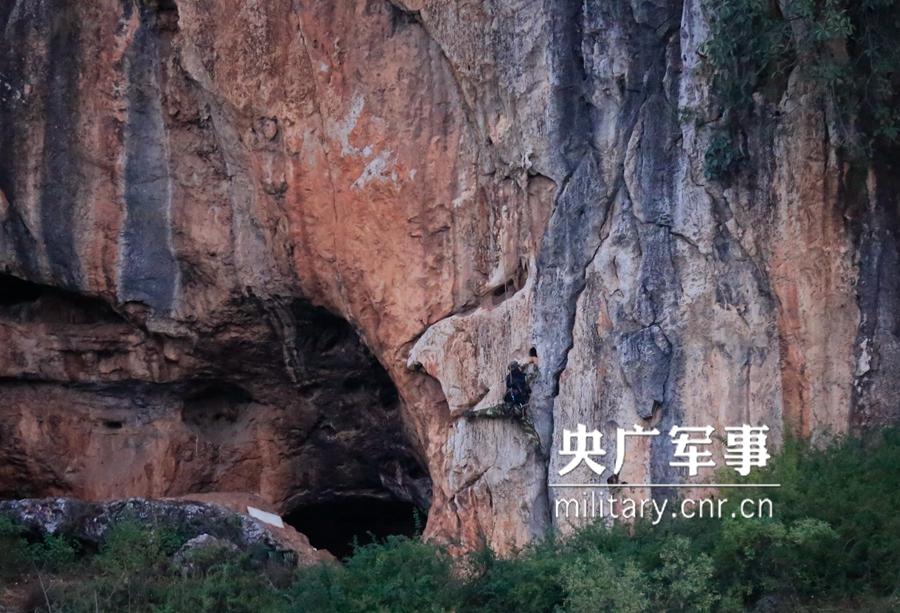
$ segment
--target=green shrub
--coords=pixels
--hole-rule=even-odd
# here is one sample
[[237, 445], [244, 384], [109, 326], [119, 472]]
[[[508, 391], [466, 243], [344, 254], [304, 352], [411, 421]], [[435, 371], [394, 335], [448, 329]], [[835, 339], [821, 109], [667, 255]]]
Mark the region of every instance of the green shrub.
[[743, 157], [735, 144], [733, 135], [726, 131], [719, 131], [714, 133], [705, 154], [705, 175], [709, 180], [718, 181], [724, 181], [733, 174]]
[[459, 585], [452, 571], [452, 560], [444, 549], [410, 538], [394, 536], [383, 541], [356, 547], [354, 554], [343, 567], [326, 567], [301, 571], [292, 590], [292, 610], [303, 611], [448, 611], [457, 609], [459, 602]]
[[76, 560], [78, 551], [77, 544], [64, 536], [46, 534], [42, 541], [28, 545], [28, 556], [38, 570], [48, 572], [60, 572], [71, 566]]
[[160, 531], [146, 527], [134, 519], [125, 519], [109, 528], [99, 552], [95, 559], [95, 563], [102, 573], [112, 576], [127, 578], [137, 576], [150, 570], [156, 570], [167, 561], [163, 538]]
[[790, 24], [786, 21], [777, 6], [768, 0], [708, 0], [704, 6], [711, 17], [710, 34], [703, 48], [704, 55], [714, 70], [712, 83], [713, 93], [725, 113], [745, 110], [751, 106], [753, 93], [761, 90], [788, 72], [794, 64], [796, 55], [792, 44]]
[[499, 613], [511, 611], [532, 612], [551, 611], [563, 602], [564, 594], [561, 578], [561, 572], [566, 559], [554, 541], [548, 540], [529, 547], [510, 559], [502, 559], [486, 548], [472, 556], [469, 561], [470, 579], [465, 589], [467, 609]]
[[183, 544], [184, 538], [172, 530], [156, 526], [146, 526], [133, 519], [124, 519], [110, 528], [99, 551], [92, 559], [92, 574], [84, 581], [51, 589], [51, 598], [55, 608], [75, 613], [102, 610], [116, 611], [120, 610], [174, 612], [188, 611], [205, 612], [231, 611], [248, 613], [284, 610], [284, 598], [263, 566], [249, 554], [239, 554], [223, 548], [193, 551], [192, 572], [185, 575], [183, 569], [171, 564], [171, 555]]
[[223, 562], [211, 565], [202, 575], [189, 578], [178, 578], [162, 584], [154, 590], [152, 600], [157, 603], [154, 610], [160, 613], [204, 612], [263, 613], [269, 611], [283, 611], [285, 606], [284, 598], [258, 567], [248, 566], [244, 560], [226, 558]]
[[741, 602], [752, 602], [766, 594], [774, 594], [793, 600], [803, 597], [807, 598], [827, 592], [835, 580], [838, 567], [833, 563], [840, 555], [837, 533], [824, 522], [814, 519], [799, 520], [789, 528], [779, 521], [756, 519], [725, 520], [713, 555], [718, 581], [732, 599], [739, 598]]
[[336, 613], [353, 610], [350, 598], [346, 591], [345, 582], [346, 569], [336, 564], [319, 564], [298, 570], [295, 581], [289, 592], [288, 597], [291, 611], [305, 611], [325, 613]]
[[788, 525], [807, 519], [815, 519], [825, 523], [836, 533], [837, 538], [827, 564], [820, 572], [835, 572], [830, 580], [830, 588], [834, 594], [857, 594], [868, 589], [886, 595], [896, 590], [900, 579], [900, 517], [897, 513], [900, 501], [900, 428], [892, 428], [867, 433], [864, 437], [842, 437], [827, 448], [819, 449], [798, 441], [789, 441], [767, 469], [754, 475], [761, 482], [767, 480], [783, 484], [778, 490], [758, 491], [753, 493], [771, 498], [781, 521]]
[[712, 580], [714, 575], [714, 567], [709, 555], [692, 551], [689, 539], [683, 536], [675, 536], [667, 539], [660, 554], [661, 567], [652, 574], [656, 589], [655, 595], [660, 609], [668, 611], [695, 611], [699, 613], [710, 611], [718, 599]]
[[54, 609], [74, 613], [94, 613], [98, 611], [152, 611], [160, 613], [181, 613], [187, 611], [198, 613], [217, 613], [221, 611], [240, 613], [274, 612], [284, 610], [284, 598], [258, 567], [247, 566], [239, 560], [230, 559], [215, 565], [203, 573], [186, 577], [171, 573], [146, 573], [140, 577], [130, 577], [126, 583], [120, 578], [104, 575], [95, 576], [75, 584], [68, 584], [50, 589], [50, 597]]
[[633, 560], [627, 560], [621, 564], [617, 564], [608, 556], [597, 551], [593, 551], [565, 565], [562, 570], [562, 583], [565, 590], [565, 610], [570, 613], [592, 613], [599, 610], [609, 610], [624, 613], [640, 613], [651, 610], [651, 604], [646, 592], [650, 580], [637, 566]]
[[[719, 595], [717, 607], [722, 610], [740, 610], [770, 596], [795, 606], [814, 601], [838, 602], [847, 598], [888, 598], [900, 592], [900, 520], [895, 510], [900, 507], [900, 430], [892, 428], [858, 437], [838, 438], [829, 448], [817, 449], [804, 442], [788, 441], [767, 468], [755, 472], [746, 482], [773, 482], [783, 484], [779, 489], [742, 490], [741, 497], [731, 497], [723, 516], [728, 517], [742, 498], [771, 498], [776, 517], [772, 519], [665, 519], [658, 527], [639, 522], [633, 527], [593, 525], [582, 530], [567, 543], [564, 555], [577, 556], [593, 550], [602, 552], [617, 568], [631, 560], [645, 573], [655, 573], [661, 559], [667, 555], [671, 566], [678, 558], [664, 553], [673, 537], [683, 537], [679, 547], [691, 546], [686, 556], [693, 561], [709, 556], [713, 573], [706, 593]], [[663, 610], [677, 610], [677, 602], [658, 603]]]
[[0, 516], [0, 575], [7, 576], [13, 576], [21, 573], [24, 565], [29, 561], [28, 543], [24, 536], [24, 529], [6, 517]]
[[0, 517], [0, 574], [9, 576], [25, 574], [37, 571], [42, 572], [61, 572], [75, 562], [78, 551], [77, 544], [64, 536], [47, 534], [39, 541], [29, 542], [25, 528], [4, 517]]
[[[29, 543], [22, 528], [0, 518], [0, 564], [14, 574], [42, 573], [54, 611], [290, 611], [294, 612], [431, 611], [523, 612], [612, 610], [623, 611], [738, 611], [750, 609], [787, 610], [896, 610], [900, 583], [900, 430], [887, 429], [859, 438], [841, 438], [826, 450], [789, 440], [767, 468], [753, 473], [745, 482], [778, 482], [781, 489], [745, 489], [738, 498], [769, 497], [777, 516], [770, 519], [667, 519], [655, 527], [646, 522], [608, 527], [598, 522], [563, 540], [548, 539], [505, 559], [484, 548], [456, 566], [443, 548], [398, 536], [357, 548], [345, 564], [319, 564], [287, 575], [283, 566], [267, 565], [265, 556], [249, 552], [225, 555], [201, 554], [187, 577], [170, 559], [183, 540], [173, 532], [127, 520], [112, 528], [97, 554], [79, 549], [60, 535]], [[734, 499], [726, 505], [725, 516], [739, 503]]]

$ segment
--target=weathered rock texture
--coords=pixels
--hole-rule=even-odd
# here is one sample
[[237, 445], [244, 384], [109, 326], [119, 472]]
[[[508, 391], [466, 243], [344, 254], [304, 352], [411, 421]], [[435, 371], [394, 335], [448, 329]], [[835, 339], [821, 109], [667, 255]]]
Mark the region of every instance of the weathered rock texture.
[[246, 506], [241, 509], [243, 515], [218, 504], [190, 501], [132, 499], [106, 503], [92, 503], [65, 498], [0, 501], [0, 516], [9, 519], [29, 533], [36, 535], [62, 535], [95, 548], [104, 541], [111, 527], [126, 521], [142, 522], [151, 525], [165, 525], [190, 539], [182, 551], [210, 542], [231, 550], [247, 550], [257, 546], [269, 554], [272, 559], [304, 566], [334, 560], [328, 552], [318, 551], [310, 545], [307, 539], [289, 526], [282, 528], [269, 525], [246, 515]]
[[[256, 492], [285, 513], [306, 503], [342, 497], [393, 497], [429, 506], [427, 534], [471, 548], [484, 540], [503, 550], [522, 545], [551, 526], [549, 488], [564, 458], [534, 450], [514, 422], [453, 418], [502, 397], [505, 365], [536, 347], [542, 364], [531, 407], [546, 449], [558, 449], [565, 429], [583, 423], [603, 430], [609, 459], [615, 455], [615, 427], [767, 424], [775, 442], [788, 430], [812, 437], [899, 420], [900, 380], [897, 161], [881, 159], [865, 173], [852, 172], [834, 150], [829, 109], [823, 97], [794, 75], [777, 103], [760, 102], [744, 134], [751, 157], [728, 188], [705, 179], [702, 160], [716, 120], [709, 98], [709, 72], [699, 53], [708, 28], [701, 1], [382, 0], [100, 0], [93, 2], [14, 0], [0, 6], [0, 428], [0, 493], [7, 497], [66, 494], [91, 499], [228, 491]], [[683, 479], [668, 464], [668, 438], [630, 448], [627, 481]]]

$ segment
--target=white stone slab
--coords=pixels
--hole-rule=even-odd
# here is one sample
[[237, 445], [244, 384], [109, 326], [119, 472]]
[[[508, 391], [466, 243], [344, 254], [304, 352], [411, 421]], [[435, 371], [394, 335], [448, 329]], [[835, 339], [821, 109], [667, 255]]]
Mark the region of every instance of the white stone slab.
[[247, 510], [250, 516], [263, 522], [280, 528], [284, 528], [284, 524], [282, 518], [279, 516], [248, 505]]

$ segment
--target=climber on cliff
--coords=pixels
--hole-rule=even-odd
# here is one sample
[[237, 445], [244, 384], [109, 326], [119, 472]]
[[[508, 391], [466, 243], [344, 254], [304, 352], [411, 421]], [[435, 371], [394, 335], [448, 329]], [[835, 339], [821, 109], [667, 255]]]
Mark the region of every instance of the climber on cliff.
[[503, 398], [504, 402], [509, 405], [515, 407], [524, 407], [530, 401], [531, 391], [525, 372], [517, 361], [514, 361], [508, 365], [508, 373], [506, 377], [506, 391]]
[[540, 439], [528, 410], [531, 396], [531, 386], [538, 374], [537, 354], [533, 347], [528, 361], [523, 368], [517, 360], [509, 364], [506, 379], [506, 390], [502, 403], [480, 410], [471, 410], [464, 414], [467, 419], [480, 418], [509, 418], [518, 421], [524, 429], [529, 440], [541, 449]]

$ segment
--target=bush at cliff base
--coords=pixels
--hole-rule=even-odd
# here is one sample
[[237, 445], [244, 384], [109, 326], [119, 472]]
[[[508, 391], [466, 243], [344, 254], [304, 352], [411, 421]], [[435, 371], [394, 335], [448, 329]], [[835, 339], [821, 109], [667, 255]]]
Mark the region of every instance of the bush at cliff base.
[[900, 610], [900, 430], [889, 429], [860, 438], [846, 438], [821, 451], [799, 442], [789, 442], [768, 468], [753, 476], [754, 482], [781, 482], [779, 490], [748, 490], [746, 497], [768, 497], [774, 502], [774, 519], [673, 520], [654, 526], [640, 522], [633, 527], [592, 525], [564, 541], [548, 539], [504, 560], [487, 549], [455, 562], [444, 549], [412, 538], [397, 537], [358, 546], [344, 564], [324, 564], [294, 571], [252, 552], [221, 552], [188, 571], [173, 562], [173, 553], [183, 544], [176, 525], [157, 530], [129, 521], [115, 527], [98, 551], [89, 551], [61, 536], [34, 538], [6, 520], [0, 520], [0, 575], [6, 586], [33, 586], [24, 608], [59, 611], [284, 611], [341, 612], [398, 611], [619, 611], [623, 612], [666, 611]]

